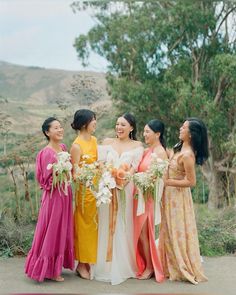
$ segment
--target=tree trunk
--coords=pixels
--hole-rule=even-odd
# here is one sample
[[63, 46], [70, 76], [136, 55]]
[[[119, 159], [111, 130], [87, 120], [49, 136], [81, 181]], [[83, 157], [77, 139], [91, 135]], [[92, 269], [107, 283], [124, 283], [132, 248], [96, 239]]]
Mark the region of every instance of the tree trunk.
[[3, 153], [5, 157], [7, 154], [7, 134], [4, 134], [4, 137], [3, 146], [4, 144]]
[[209, 187], [208, 206], [209, 209], [214, 209], [223, 207], [225, 205], [224, 186], [221, 178], [223, 174], [216, 171], [212, 171], [211, 183], [208, 183]]
[[202, 172], [207, 181], [208, 186], [209, 190], [208, 203], [208, 208], [210, 209], [214, 209], [219, 208], [224, 206], [224, 202], [225, 198], [224, 193], [224, 185], [222, 179], [222, 172], [217, 171], [216, 167], [214, 165], [214, 159], [211, 150], [210, 151], [208, 162], [204, 164], [202, 168]]
[[30, 203], [31, 213], [32, 220], [35, 220], [35, 212], [33, 203], [32, 198], [30, 194], [29, 186], [28, 175], [28, 171], [25, 171], [24, 176], [25, 192], [25, 199]]
[[20, 206], [20, 202], [18, 194], [17, 185], [14, 173], [14, 166], [13, 168], [9, 168], [10, 174], [11, 175], [14, 186], [14, 191], [16, 202], [16, 220], [19, 220], [21, 213]]

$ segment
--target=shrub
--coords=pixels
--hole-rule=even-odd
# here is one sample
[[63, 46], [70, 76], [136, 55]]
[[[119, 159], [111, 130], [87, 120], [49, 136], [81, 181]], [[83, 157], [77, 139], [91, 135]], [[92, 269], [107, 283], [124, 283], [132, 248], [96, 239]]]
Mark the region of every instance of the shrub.
[[15, 255], [26, 255], [30, 248], [32, 241], [34, 232], [35, 224], [32, 223], [28, 224], [24, 219], [20, 222], [16, 223], [14, 219], [4, 216], [4, 218], [1, 218], [0, 225], [0, 256], [5, 257], [11, 257]]
[[199, 241], [200, 245], [201, 254], [205, 256], [216, 256], [223, 255], [229, 253], [236, 253], [236, 207], [229, 207], [224, 209], [218, 210], [209, 210], [206, 206], [200, 205], [196, 205], [196, 216], [198, 228]]

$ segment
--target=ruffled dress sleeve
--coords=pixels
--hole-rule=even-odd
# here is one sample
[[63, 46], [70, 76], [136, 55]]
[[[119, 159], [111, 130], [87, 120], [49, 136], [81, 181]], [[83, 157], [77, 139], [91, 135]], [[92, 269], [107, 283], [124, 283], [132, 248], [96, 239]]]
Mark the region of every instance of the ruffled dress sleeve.
[[98, 145], [98, 161], [102, 161], [106, 162], [107, 160], [108, 153], [110, 149], [110, 146], [108, 145]]
[[47, 168], [48, 164], [52, 164], [56, 162], [56, 154], [49, 148], [43, 148], [38, 154], [36, 158], [36, 177], [41, 189], [48, 191], [51, 190], [52, 182], [52, 169], [48, 170]]
[[137, 171], [139, 164], [142, 159], [144, 151], [144, 148], [141, 146], [139, 147], [135, 149], [134, 149], [133, 153], [132, 166], [135, 170], [136, 171]]

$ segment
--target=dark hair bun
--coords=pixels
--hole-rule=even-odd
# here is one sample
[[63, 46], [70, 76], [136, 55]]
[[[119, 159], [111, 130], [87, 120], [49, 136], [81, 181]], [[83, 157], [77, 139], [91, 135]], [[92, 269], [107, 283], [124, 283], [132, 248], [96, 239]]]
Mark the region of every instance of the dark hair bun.
[[84, 127], [85, 128], [87, 128], [88, 124], [94, 119], [96, 119], [96, 114], [92, 111], [88, 109], [80, 109], [75, 112], [73, 122], [71, 123], [71, 127], [75, 130], [80, 130]]

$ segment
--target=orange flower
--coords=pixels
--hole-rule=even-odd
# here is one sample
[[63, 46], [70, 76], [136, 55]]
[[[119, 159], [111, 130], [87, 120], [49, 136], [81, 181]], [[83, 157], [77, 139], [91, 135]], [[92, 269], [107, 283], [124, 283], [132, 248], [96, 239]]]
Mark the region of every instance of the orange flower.
[[123, 187], [123, 186], [125, 183], [127, 179], [126, 177], [127, 173], [130, 169], [130, 165], [125, 163], [124, 163], [122, 164], [121, 164], [119, 168], [114, 168], [114, 167], [110, 170], [111, 174], [115, 179], [117, 185], [121, 187]]
[[122, 169], [127, 172], [130, 170], [130, 165], [126, 163], [124, 163], [120, 165], [120, 169]]
[[129, 165], [125, 163], [121, 164], [120, 166], [117, 170], [116, 177], [115, 177], [117, 185], [122, 186], [123, 186], [126, 181], [126, 177], [127, 173], [130, 169], [130, 165]]
[[116, 181], [117, 185], [122, 186], [124, 184], [125, 178], [125, 174], [126, 174], [124, 170], [120, 168], [117, 170]]
[[117, 169], [116, 168], [112, 168], [111, 171], [111, 173], [112, 177], [116, 178], [117, 176]]

